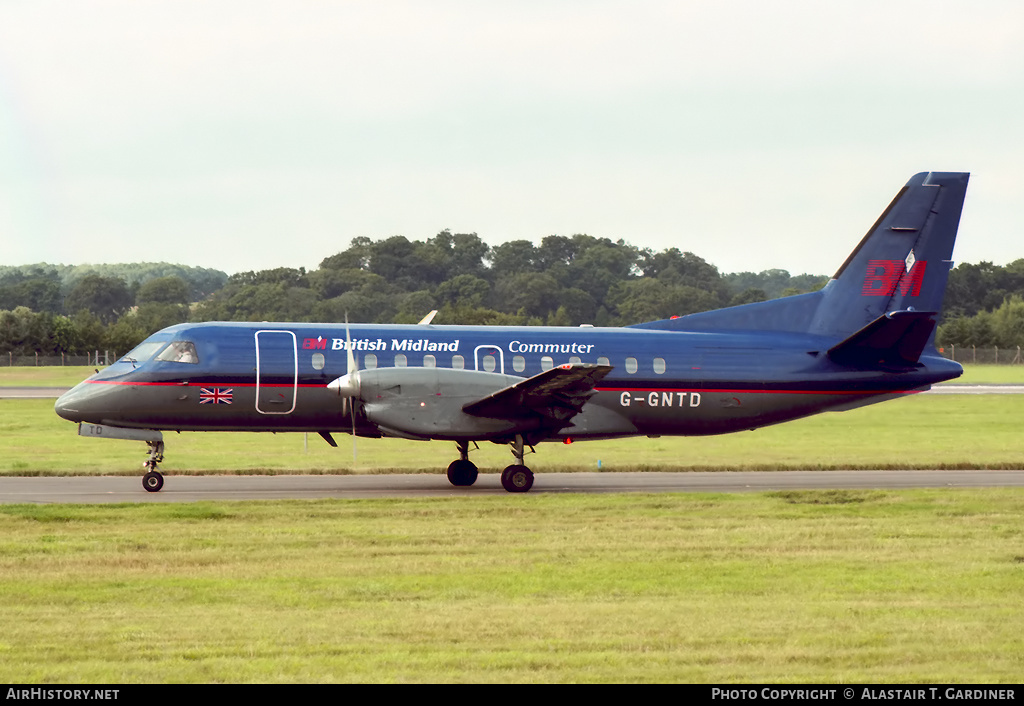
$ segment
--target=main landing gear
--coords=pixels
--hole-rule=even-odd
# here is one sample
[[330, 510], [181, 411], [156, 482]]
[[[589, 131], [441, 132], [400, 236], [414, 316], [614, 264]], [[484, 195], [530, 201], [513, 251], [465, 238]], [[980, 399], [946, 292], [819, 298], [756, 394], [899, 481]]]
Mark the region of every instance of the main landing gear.
[[460, 487], [470, 486], [474, 484], [478, 477], [478, 471], [477, 466], [470, 461], [468, 457], [469, 451], [468, 442], [457, 442], [460, 455], [460, 459], [452, 462], [447, 469], [447, 476], [450, 483], [455, 486]]
[[[518, 434], [511, 445], [515, 463], [505, 468], [501, 475], [501, 482], [504, 489], [509, 492], [526, 492], [531, 489], [534, 481], [534, 474], [523, 462], [525, 444], [522, 436]], [[453, 485], [459, 487], [466, 487], [474, 484], [478, 477], [478, 468], [468, 459], [469, 449], [469, 442], [457, 442], [460, 458], [454, 461], [448, 466], [447, 475], [449, 482]]]
[[164, 480], [162, 474], [158, 472], [157, 464], [163, 461], [164, 444], [163, 441], [146, 441], [149, 448], [149, 457], [143, 465], [147, 470], [142, 479], [142, 484], [144, 489], [149, 492], [159, 492], [163, 486]]
[[517, 435], [511, 445], [515, 462], [504, 469], [501, 475], [501, 482], [504, 489], [509, 492], [526, 492], [531, 489], [534, 481], [534, 474], [524, 463], [524, 441], [522, 435]]

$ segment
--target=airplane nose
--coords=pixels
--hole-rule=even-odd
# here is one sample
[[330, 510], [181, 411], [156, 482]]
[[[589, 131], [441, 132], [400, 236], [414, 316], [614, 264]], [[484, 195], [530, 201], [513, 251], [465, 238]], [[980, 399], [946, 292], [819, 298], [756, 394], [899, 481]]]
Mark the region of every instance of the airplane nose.
[[54, 408], [56, 414], [61, 417], [69, 421], [76, 422], [81, 421], [77, 418], [78, 412], [74, 405], [75, 394], [73, 394], [78, 388], [76, 387], [61, 395], [55, 403]]
[[66, 420], [74, 422], [99, 422], [98, 417], [102, 411], [99, 407], [108, 405], [98, 404], [103, 396], [102, 386], [81, 383], [57, 398], [54, 407], [55, 413]]

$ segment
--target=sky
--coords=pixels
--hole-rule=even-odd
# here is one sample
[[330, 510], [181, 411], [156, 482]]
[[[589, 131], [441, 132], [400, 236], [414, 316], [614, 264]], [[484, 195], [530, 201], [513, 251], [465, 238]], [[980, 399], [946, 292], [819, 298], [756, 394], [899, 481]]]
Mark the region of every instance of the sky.
[[492, 0], [246, 1], [238, 0], [0, 0], [0, 265], [164, 261], [236, 272], [286, 266], [313, 269], [356, 237], [427, 239], [444, 230], [476, 233], [488, 244], [584, 233], [658, 251], [673, 247], [695, 253], [727, 273], [782, 268], [793, 274], [834, 272], [902, 185], [918, 171], [971, 171], [972, 175], [954, 259], [1005, 263], [1024, 257], [1024, 4], [1017, 0], [860, 0], [855, 3], [820, 0]]

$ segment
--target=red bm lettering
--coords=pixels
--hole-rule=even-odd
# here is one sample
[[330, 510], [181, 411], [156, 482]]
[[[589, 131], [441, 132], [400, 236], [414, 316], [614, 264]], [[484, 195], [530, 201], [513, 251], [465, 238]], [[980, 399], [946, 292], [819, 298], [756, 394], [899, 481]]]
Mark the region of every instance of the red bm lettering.
[[926, 260], [915, 261], [908, 272], [903, 260], [869, 260], [862, 290], [862, 296], [892, 296], [898, 287], [902, 295], [918, 296], [926, 267]]
[[305, 350], [326, 350], [327, 339], [310, 339], [308, 338], [303, 340], [303, 344], [302, 348]]

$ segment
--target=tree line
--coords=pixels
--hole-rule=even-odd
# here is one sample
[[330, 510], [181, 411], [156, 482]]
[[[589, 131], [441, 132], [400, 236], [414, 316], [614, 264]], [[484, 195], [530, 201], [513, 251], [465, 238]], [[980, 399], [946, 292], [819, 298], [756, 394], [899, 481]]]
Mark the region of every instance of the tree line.
[[[433, 308], [439, 311], [434, 323], [506, 325], [624, 325], [817, 290], [828, 281], [827, 275], [791, 275], [783, 269], [725, 274], [697, 255], [672, 248], [656, 252], [623, 242], [583, 235], [545, 237], [538, 244], [522, 239], [489, 247], [478, 235], [444, 231], [422, 242], [396, 236], [377, 240], [356, 237], [347, 249], [324, 259], [316, 270], [283, 267], [230, 275], [214, 270], [161, 263], [80, 266], [40, 265], [0, 268], [0, 351], [21, 355], [79, 354], [101, 348], [123, 353], [155, 331], [175, 323], [217, 320], [270, 321], [345, 321], [376, 323], [415, 323]], [[944, 322], [939, 331], [939, 343], [1011, 346], [1003, 338], [1018, 320], [1017, 335], [1024, 342], [1024, 259], [1005, 266], [961, 264], [951, 272]]]
[[941, 346], [966, 346], [1010, 348], [1024, 345], [1024, 259], [1018, 259], [1004, 266], [998, 266], [988, 261], [976, 264], [962, 263], [951, 271], [945, 302], [943, 322], [939, 329], [936, 341]]
[[71, 266], [40, 264], [17, 267], [0, 266], [0, 351], [16, 355], [77, 355], [96, 350], [110, 349], [123, 353], [159, 328], [188, 320], [192, 302], [206, 298], [225, 284], [229, 276], [217, 270], [162, 263]]

